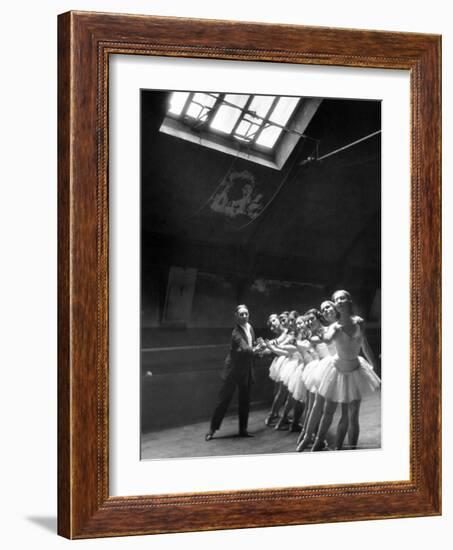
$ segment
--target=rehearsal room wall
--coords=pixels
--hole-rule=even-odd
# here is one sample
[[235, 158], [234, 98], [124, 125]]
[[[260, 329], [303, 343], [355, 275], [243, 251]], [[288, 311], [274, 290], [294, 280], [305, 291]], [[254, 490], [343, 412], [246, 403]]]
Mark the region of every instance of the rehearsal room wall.
[[[301, 312], [317, 306], [337, 288], [347, 288], [354, 296], [356, 311], [369, 320], [372, 305], [380, 286], [380, 135], [318, 162], [299, 163], [314, 155], [314, 139], [319, 140], [318, 153], [320, 157], [380, 129], [380, 101], [323, 100], [305, 131], [313, 139], [300, 141], [281, 171], [270, 168], [163, 133], [160, 129], [168, 108], [170, 92], [143, 91], [141, 95], [142, 123], [142, 405], [142, 430], [147, 431], [209, 418], [217, 397], [220, 371], [228, 349], [235, 305], [247, 303], [258, 336], [270, 337], [265, 321], [271, 312], [296, 309]], [[251, 221], [244, 216], [238, 222], [210, 209], [210, 199], [220, 184], [231, 172], [248, 172], [267, 198], [281, 188], [268, 204], [264, 214]], [[269, 407], [274, 387], [267, 375], [270, 359], [256, 360], [256, 380], [252, 394], [252, 407]], [[167, 308], [174, 268], [190, 271], [189, 276], [179, 275], [177, 293], [189, 292], [190, 296], [179, 305], [180, 322], [168, 321]], [[378, 358], [380, 354], [380, 323], [378, 307], [374, 319], [369, 323], [368, 338]]]

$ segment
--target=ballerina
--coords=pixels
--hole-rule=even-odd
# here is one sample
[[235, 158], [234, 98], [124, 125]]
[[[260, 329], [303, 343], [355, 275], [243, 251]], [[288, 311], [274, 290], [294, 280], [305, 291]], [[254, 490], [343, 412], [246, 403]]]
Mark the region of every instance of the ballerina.
[[295, 341], [302, 325], [297, 322], [300, 317], [297, 311], [294, 310], [290, 312], [288, 319], [288, 333], [292, 338], [277, 346], [282, 350], [286, 352], [286, 359], [282, 364], [280, 371], [280, 378], [286, 388], [288, 388], [289, 380], [297, 367], [301, 356], [297, 353], [297, 349], [295, 345]]
[[[283, 403], [285, 403], [288, 396], [288, 391], [282, 379], [282, 373], [289, 355], [288, 350], [281, 347], [284, 345], [290, 343], [294, 340], [295, 324], [294, 320], [296, 311], [288, 312], [284, 311], [279, 316], [281, 326], [284, 327], [284, 335], [277, 339], [264, 341], [264, 344], [269, 352], [273, 353], [277, 357], [271, 366], [270, 373], [271, 378], [276, 382], [277, 388], [272, 405], [271, 410], [265, 420], [266, 425], [271, 425], [275, 419], [279, 417], [278, 412]], [[282, 426], [281, 421], [278, 425], [279, 430]], [[286, 416], [283, 422], [287, 422]]]
[[[275, 357], [272, 362], [269, 369], [269, 377], [274, 381], [275, 387], [273, 403], [269, 412], [265, 420], [265, 424], [269, 426], [275, 423], [279, 417], [278, 413], [282, 400], [282, 392], [281, 388], [282, 384], [279, 378], [279, 372], [282, 361], [285, 359], [285, 355], [280, 355], [274, 352], [269, 346], [264, 343], [267, 353], [273, 353]], [[279, 316], [273, 312], [268, 319], [267, 324], [271, 331], [276, 334], [276, 338], [270, 342], [276, 346], [286, 340], [288, 330], [285, 326], [287, 318], [284, 314]]]
[[288, 327], [288, 319], [290, 312], [285, 310], [286, 311], [281, 312], [278, 317], [279, 317], [280, 324], [281, 324], [283, 328], [287, 329]]
[[[348, 433], [349, 443], [352, 449], [356, 448], [360, 431], [359, 420], [360, 405], [363, 397], [378, 389], [380, 385], [380, 380], [373, 370], [374, 358], [372, 351], [365, 337], [364, 319], [353, 314], [351, 295], [347, 291], [339, 290], [334, 293], [332, 297], [335, 307], [339, 314], [339, 319], [329, 327], [324, 337], [325, 342], [335, 342], [337, 350], [336, 354], [323, 360], [323, 376], [318, 391], [318, 397], [315, 403], [308, 425], [307, 432], [298, 447], [297, 451], [303, 451], [309, 444], [309, 434], [317, 419], [314, 411], [322, 410], [322, 416], [313, 446], [311, 451], [319, 451], [323, 446], [325, 436], [330, 426], [338, 403], [347, 404], [349, 420], [349, 429]], [[335, 449], [341, 449], [346, 431], [340, 431], [335, 445]], [[358, 354], [362, 350], [368, 361]]]
[[[310, 340], [314, 350], [314, 359], [305, 367], [302, 378], [308, 394], [307, 403], [304, 421], [301, 433], [298, 439], [298, 445], [307, 433], [309, 420], [312, 414], [316, 400], [318, 388], [322, 378], [323, 370], [322, 359], [329, 356], [331, 353], [335, 353], [335, 349], [331, 344], [330, 348], [323, 340], [323, 336], [325, 329], [321, 323], [324, 320], [319, 310], [313, 308], [306, 312], [305, 316], [307, 321], [307, 325], [311, 333]], [[316, 429], [316, 423], [311, 423], [312, 428]], [[321, 415], [317, 413], [318, 422]], [[311, 438], [312, 432], [309, 433]]]
[[288, 382], [288, 390], [292, 398], [293, 418], [290, 427], [290, 432], [301, 431], [302, 426], [299, 423], [305, 411], [308, 394], [306, 387], [303, 381], [303, 373], [306, 366], [318, 356], [309, 340], [310, 332], [306, 325], [306, 320], [304, 316], [299, 316], [296, 322], [298, 332], [295, 343], [295, 347], [300, 357], [297, 367], [291, 376]]
[[[341, 403], [341, 415], [337, 427], [335, 450], [339, 450], [341, 447], [348, 429], [349, 423], [348, 403]], [[329, 300], [323, 301], [320, 306], [320, 311], [327, 327], [333, 324], [338, 319], [338, 313], [333, 302]], [[332, 340], [328, 345], [331, 355], [336, 353], [335, 343]]]
[[285, 354], [285, 359], [282, 361], [279, 372], [279, 378], [282, 383], [286, 397], [281, 416], [275, 427], [276, 430], [281, 430], [294, 429], [296, 425], [292, 423], [290, 427], [289, 414], [295, 404], [288, 390], [289, 381], [294, 372], [298, 367], [301, 357], [295, 345], [296, 337], [298, 331], [297, 324], [297, 320], [300, 316], [296, 310], [291, 310], [288, 316], [288, 339], [283, 342], [278, 346], [280, 351]]

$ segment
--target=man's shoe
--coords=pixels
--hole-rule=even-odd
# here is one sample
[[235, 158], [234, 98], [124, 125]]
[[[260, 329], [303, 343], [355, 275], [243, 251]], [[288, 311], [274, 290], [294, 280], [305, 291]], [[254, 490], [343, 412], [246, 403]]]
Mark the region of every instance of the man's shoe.
[[205, 437], [205, 441], [209, 441], [213, 439], [214, 431], [210, 431], [206, 433]]
[[247, 431], [240, 431], [239, 433], [239, 437], [253, 438], [255, 436]]

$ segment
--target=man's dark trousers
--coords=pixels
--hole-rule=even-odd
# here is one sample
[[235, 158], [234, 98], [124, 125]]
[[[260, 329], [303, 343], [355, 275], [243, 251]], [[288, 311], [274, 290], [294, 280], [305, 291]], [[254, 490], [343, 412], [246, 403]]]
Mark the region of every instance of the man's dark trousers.
[[238, 389], [239, 413], [239, 430], [241, 434], [247, 432], [251, 387], [254, 380], [253, 361], [254, 363], [253, 344], [255, 337], [253, 327], [249, 326], [251, 341], [250, 343], [244, 328], [236, 324], [232, 332], [230, 350], [225, 360], [221, 376], [223, 383], [219, 392], [216, 406], [211, 419], [211, 433], [219, 429], [237, 386]]
[[239, 420], [239, 432], [243, 433], [247, 431], [250, 402], [250, 395], [252, 383], [251, 376], [248, 376], [246, 380], [238, 381], [232, 376], [225, 380], [219, 392], [216, 406], [211, 419], [211, 425], [210, 427], [212, 432], [217, 431], [220, 427], [235, 391], [236, 386], [238, 390]]

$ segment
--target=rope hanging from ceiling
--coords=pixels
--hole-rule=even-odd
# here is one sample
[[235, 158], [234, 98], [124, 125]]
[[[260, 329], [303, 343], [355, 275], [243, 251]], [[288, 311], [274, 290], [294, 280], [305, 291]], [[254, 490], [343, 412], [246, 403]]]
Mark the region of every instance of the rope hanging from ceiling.
[[315, 161], [320, 161], [325, 159], [349, 148], [373, 137], [381, 133], [383, 130], [378, 130], [368, 135], [358, 139], [346, 145], [336, 149], [319, 157], [317, 155], [314, 157], [309, 157], [299, 164], [302, 165]]
[[[319, 161], [323, 160], [349, 148], [375, 136], [381, 133], [381, 129], [368, 135], [358, 139], [348, 144], [323, 155], [320, 157], [317, 156], [318, 146], [318, 141], [316, 144], [316, 157], [311, 157], [297, 164], [298, 167], [314, 161]], [[298, 160], [295, 160], [285, 176], [274, 194], [266, 205], [262, 210], [257, 217], [238, 228], [238, 230], [244, 229], [254, 223], [257, 219], [261, 217], [278, 195], [286, 183], [291, 172]]]

